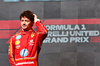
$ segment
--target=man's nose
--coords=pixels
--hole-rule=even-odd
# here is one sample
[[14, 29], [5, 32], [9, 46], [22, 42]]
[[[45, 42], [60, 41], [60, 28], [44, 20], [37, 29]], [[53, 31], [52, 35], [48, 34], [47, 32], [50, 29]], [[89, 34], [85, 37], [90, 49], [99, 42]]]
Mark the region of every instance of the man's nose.
[[25, 20], [24, 22], [23, 20], [23, 24], [26, 24]]

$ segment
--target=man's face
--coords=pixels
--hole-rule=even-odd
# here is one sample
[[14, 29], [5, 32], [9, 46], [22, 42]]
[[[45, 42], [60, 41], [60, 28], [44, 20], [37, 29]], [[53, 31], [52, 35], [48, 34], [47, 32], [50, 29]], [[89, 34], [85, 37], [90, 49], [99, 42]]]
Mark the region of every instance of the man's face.
[[31, 20], [25, 17], [22, 17], [21, 20], [21, 24], [22, 30], [26, 31], [31, 29], [33, 25], [33, 22], [29, 21]]

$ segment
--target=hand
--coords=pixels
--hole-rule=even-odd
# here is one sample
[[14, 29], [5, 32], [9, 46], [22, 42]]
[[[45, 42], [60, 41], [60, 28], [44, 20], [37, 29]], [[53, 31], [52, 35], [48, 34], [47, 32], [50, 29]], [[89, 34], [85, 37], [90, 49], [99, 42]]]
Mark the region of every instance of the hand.
[[34, 23], [35, 23], [39, 20], [36, 14], [32, 14], [34, 15]]
[[37, 16], [36, 14], [32, 14], [34, 15], [34, 20], [39, 18]]

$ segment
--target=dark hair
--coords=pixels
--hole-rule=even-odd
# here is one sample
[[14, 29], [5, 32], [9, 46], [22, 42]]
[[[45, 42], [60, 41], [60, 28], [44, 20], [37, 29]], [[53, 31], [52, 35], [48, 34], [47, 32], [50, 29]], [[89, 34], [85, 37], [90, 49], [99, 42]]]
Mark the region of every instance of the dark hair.
[[20, 21], [22, 17], [26, 17], [26, 18], [30, 19], [31, 22], [35, 21], [34, 20], [34, 16], [32, 11], [28, 10], [27, 11], [23, 11], [20, 16]]

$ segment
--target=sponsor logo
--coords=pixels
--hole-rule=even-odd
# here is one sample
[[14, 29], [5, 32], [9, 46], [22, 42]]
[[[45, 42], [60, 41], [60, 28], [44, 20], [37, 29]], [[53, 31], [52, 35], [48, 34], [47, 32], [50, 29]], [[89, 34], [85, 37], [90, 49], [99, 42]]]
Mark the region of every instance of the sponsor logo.
[[26, 49], [22, 49], [20, 53], [21, 56], [23, 57], [28, 55], [28, 50]]
[[19, 35], [15, 37], [17, 38], [15, 39], [20, 39], [21, 37], [21, 35]]
[[29, 42], [29, 46], [33, 46], [34, 44], [34, 42], [32, 38]]
[[14, 44], [18, 45], [20, 42], [20, 40], [18, 40], [14, 42], [16, 43]]
[[19, 49], [20, 47], [20, 45], [16, 46], [16, 49]]
[[34, 37], [34, 34], [31, 34], [31, 38]]

